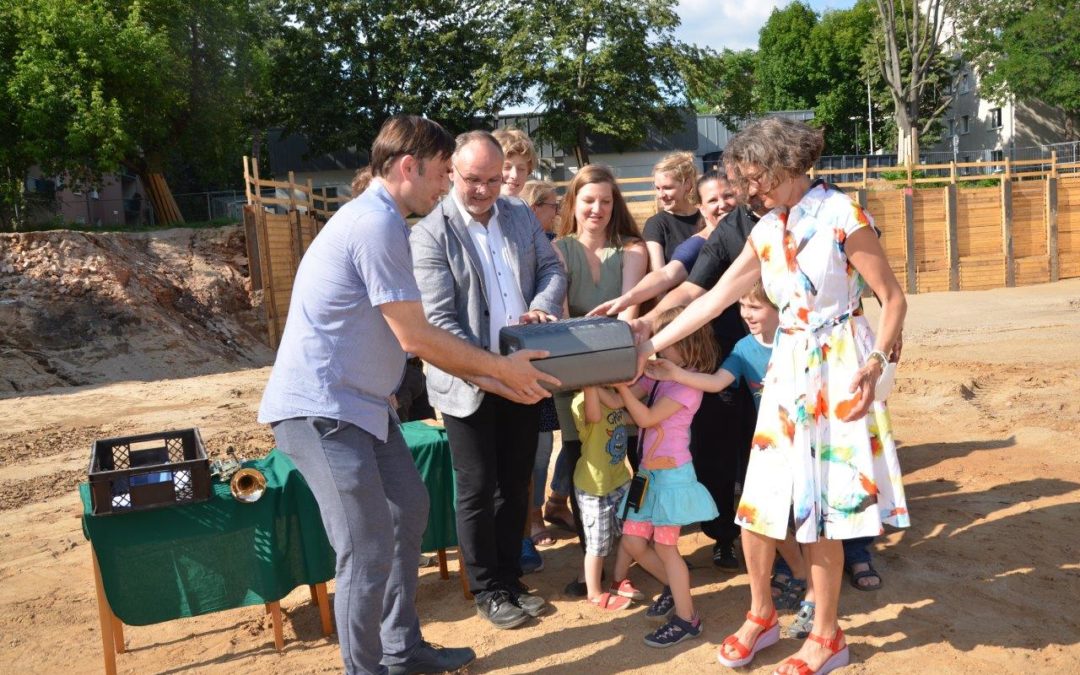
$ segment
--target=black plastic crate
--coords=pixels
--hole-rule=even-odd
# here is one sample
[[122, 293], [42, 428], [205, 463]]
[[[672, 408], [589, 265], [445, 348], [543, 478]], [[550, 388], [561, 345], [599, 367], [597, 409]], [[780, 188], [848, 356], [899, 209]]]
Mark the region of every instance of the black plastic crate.
[[133, 436], [96, 440], [93, 445], [88, 474], [93, 514], [121, 513], [207, 500], [212, 494], [210, 464], [198, 428], [192, 428]]

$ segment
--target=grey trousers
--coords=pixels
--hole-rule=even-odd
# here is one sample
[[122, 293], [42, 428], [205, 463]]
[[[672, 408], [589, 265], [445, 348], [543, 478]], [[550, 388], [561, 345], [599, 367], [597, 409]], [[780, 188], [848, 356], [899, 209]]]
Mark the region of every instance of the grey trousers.
[[336, 584], [334, 607], [340, 649], [346, 673], [386, 673], [386, 666], [403, 662], [422, 638], [415, 603], [421, 540], [426, 527], [429, 505], [428, 494], [397, 425], [392, 423], [385, 443], [355, 425], [321, 416], [283, 420], [272, 426], [278, 446], [296, 464], [318, 502], [325, 530], [336, 553]]

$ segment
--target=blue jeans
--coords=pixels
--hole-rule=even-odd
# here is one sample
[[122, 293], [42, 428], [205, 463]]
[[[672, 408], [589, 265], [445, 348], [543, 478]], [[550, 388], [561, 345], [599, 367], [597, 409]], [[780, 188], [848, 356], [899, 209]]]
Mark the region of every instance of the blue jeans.
[[421, 540], [427, 524], [429, 496], [397, 425], [391, 423], [386, 442], [349, 423], [322, 417], [291, 418], [271, 425], [279, 448], [296, 464], [318, 502], [324, 527], [336, 554], [336, 584], [334, 607], [340, 649], [346, 673], [386, 673], [386, 666], [404, 662], [422, 638], [415, 603]]
[[[868, 547], [874, 541], [875, 537], [863, 537], [843, 540], [844, 560], [845, 569], [853, 565], [871, 562], [871, 554]], [[774, 564], [773, 573], [789, 576], [793, 576], [791, 569], [782, 556], [777, 555]]]

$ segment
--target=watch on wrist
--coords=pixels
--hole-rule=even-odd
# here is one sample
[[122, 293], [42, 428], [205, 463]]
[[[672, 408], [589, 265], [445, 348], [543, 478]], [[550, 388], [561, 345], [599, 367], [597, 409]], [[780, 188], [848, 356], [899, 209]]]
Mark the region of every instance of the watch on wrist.
[[878, 359], [881, 368], [883, 371], [888, 364], [888, 356], [881, 350], [875, 349], [868, 354], [867, 359], [867, 364], [872, 359]]

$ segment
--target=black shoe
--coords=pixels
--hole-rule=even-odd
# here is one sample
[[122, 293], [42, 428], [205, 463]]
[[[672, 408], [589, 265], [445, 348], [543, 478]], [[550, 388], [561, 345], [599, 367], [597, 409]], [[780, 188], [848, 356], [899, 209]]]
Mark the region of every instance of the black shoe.
[[542, 598], [536, 595], [531, 594], [526, 591], [521, 591], [514, 589], [510, 589], [510, 595], [513, 603], [519, 607], [523, 612], [532, 617], [538, 617], [546, 608], [546, 601]]
[[721, 569], [731, 571], [738, 571], [740, 567], [738, 559], [735, 554], [734, 543], [723, 543], [719, 542], [713, 546], [712, 558], [714, 566]]
[[421, 641], [414, 648], [407, 659], [401, 663], [388, 666], [388, 675], [409, 675], [429, 673], [440, 673], [457, 671], [472, 662], [475, 658], [475, 652], [469, 648], [450, 648], [433, 645], [425, 641]]
[[666, 623], [674, 616], [675, 608], [675, 603], [669, 587], [665, 586], [661, 593], [646, 610], [646, 617], [651, 620]]
[[529, 620], [530, 616], [514, 603], [510, 592], [503, 590], [498, 590], [479, 594], [476, 598], [477, 611], [480, 616], [486, 619], [495, 627], [501, 629], [508, 629], [518, 627]]
[[587, 596], [587, 584], [583, 581], [579, 581], [575, 579], [567, 584], [564, 588], [564, 593], [566, 596], [578, 598]]

